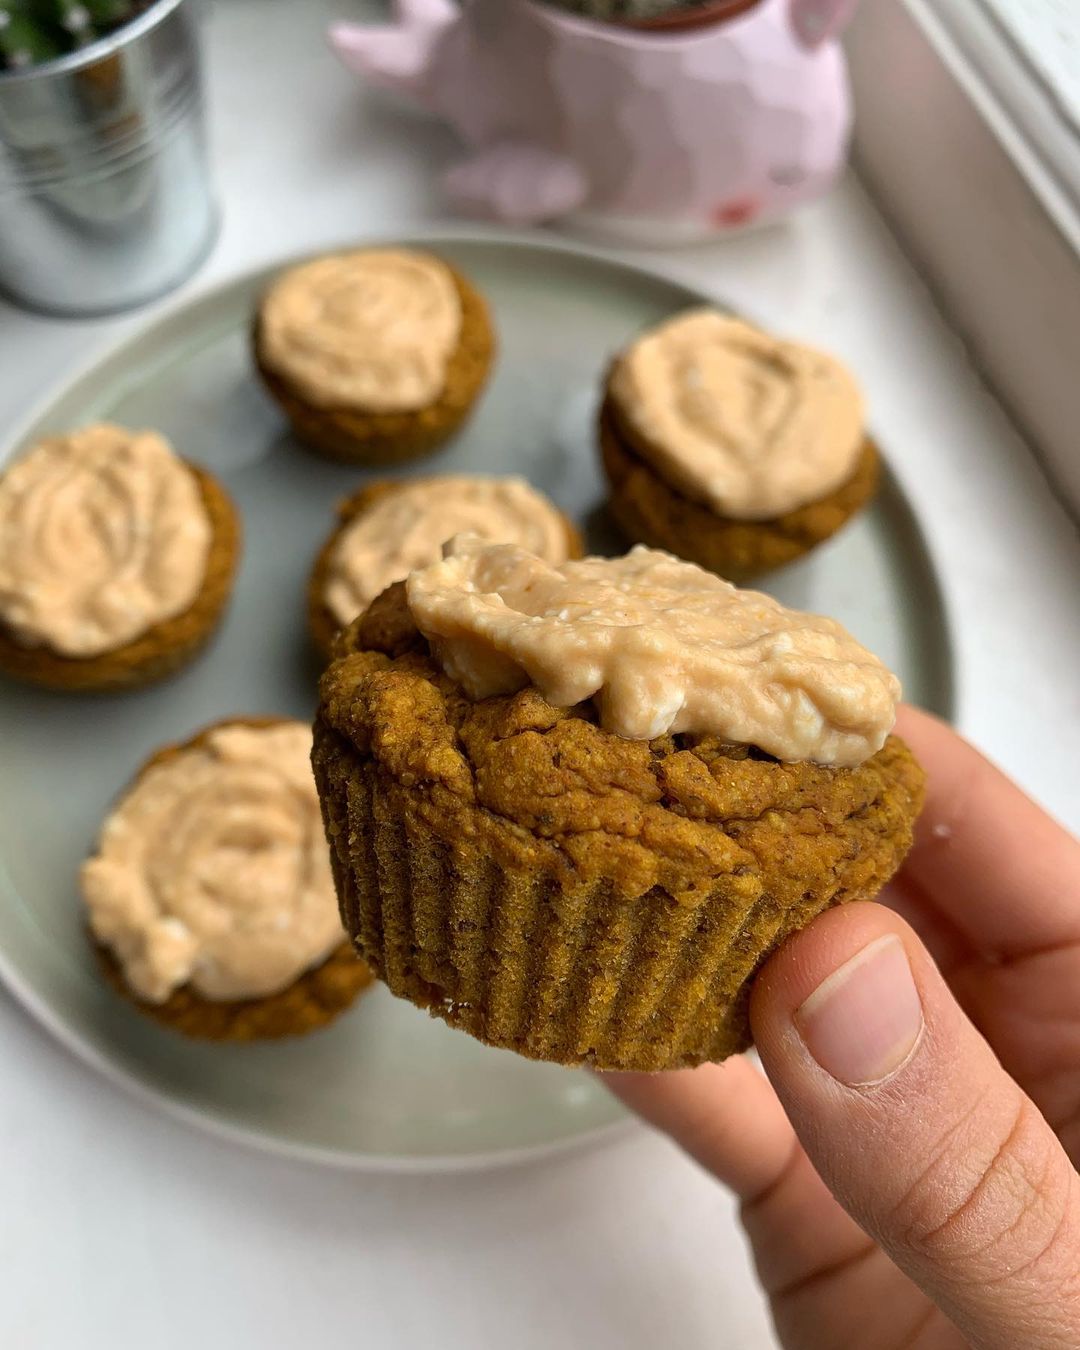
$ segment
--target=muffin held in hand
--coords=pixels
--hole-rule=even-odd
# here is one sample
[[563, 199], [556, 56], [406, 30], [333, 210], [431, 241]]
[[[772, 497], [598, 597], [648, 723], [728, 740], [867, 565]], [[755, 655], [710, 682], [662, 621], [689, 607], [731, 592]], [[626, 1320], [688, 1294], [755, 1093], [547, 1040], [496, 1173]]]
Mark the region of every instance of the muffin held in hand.
[[904, 743], [890, 735], [900, 686], [894, 676], [836, 622], [793, 611], [666, 554], [640, 548], [617, 560], [590, 558], [553, 567], [520, 550], [462, 537], [444, 559], [384, 592], [338, 642], [338, 658], [323, 677], [313, 759], [343, 916], [360, 952], [392, 991], [484, 1041], [539, 1059], [621, 1070], [662, 1070], [721, 1059], [749, 1045], [748, 997], [754, 973], [783, 940], [831, 905], [874, 897], [905, 857], [923, 795], [923, 774]]
[[38, 443], [0, 476], [0, 672], [40, 685], [69, 691], [103, 691], [137, 687], [167, 676], [191, 660], [212, 635], [229, 599], [240, 548], [240, 521], [225, 490], [212, 475], [180, 459], [160, 435], [100, 424]]
[[213, 725], [183, 745], [168, 747], [153, 755], [105, 822], [95, 854], [82, 865], [80, 880], [91, 932], [109, 981], [144, 1013], [192, 1038], [240, 1042], [304, 1034], [333, 1021], [371, 982], [370, 972], [354, 954], [342, 930], [310, 764], [311, 732], [307, 724], [276, 719], [245, 719]]
[[610, 372], [600, 419], [601, 456], [611, 488], [611, 512], [630, 539], [670, 551], [737, 582], [792, 562], [839, 530], [875, 493], [879, 476], [879, 455], [865, 432], [862, 396], [851, 374], [836, 359], [808, 347], [776, 339], [739, 320], [709, 309], [689, 311], [645, 334], [616, 359]]
[[461, 273], [433, 255], [402, 249], [366, 249], [317, 259], [285, 272], [266, 293], [255, 321], [254, 346], [256, 363], [266, 387], [285, 412], [297, 436], [310, 447], [334, 459], [363, 464], [392, 463], [432, 452], [453, 434], [467, 417], [487, 380], [495, 345], [487, 304]]
[[339, 523], [317, 557], [308, 588], [309, 627], [321, 654], [329, 656], [335, 635], [350, 624], [387, 586], [440, 559], [443, 542], [460, 533], [473, 533], [490, 542], [513, 543], [554, 564], [582, 554], [581, 540], [571, 521], [541, 493], [517, 477], [443, 476], [408, 480], [387, 480], [369, 484], [339, 507]]

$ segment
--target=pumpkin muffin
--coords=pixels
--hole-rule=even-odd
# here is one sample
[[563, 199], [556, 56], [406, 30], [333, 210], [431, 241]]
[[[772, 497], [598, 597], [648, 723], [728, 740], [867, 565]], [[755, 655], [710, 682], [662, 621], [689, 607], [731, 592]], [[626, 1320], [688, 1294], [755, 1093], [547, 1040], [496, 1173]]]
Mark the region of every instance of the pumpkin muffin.
[[739, 582], [794, 561], [834, 534], [875, 495], [880, 472], [879, 454], [865, 432], [862, 397], [852, 376], [837, 360], [810, 348], [774, 338], [743, 322], [711, 309], [689, 311], [645, 334], [616, 359], [609, 374], [599, 424], [600, 455], [611, 487], [610, 507], [617, 522], [632, 540], [670, 551], [728, 578]]
[[230, 596], [240, 549], [240, 520], [223, 486], [209, 473], [180, 459], [160, 434], [99, 424], [37, 444], [0, 476], [0, 672], [45, 687], [76, 692], [132, 689], [166, 677], [193, 659], [212, 636]]
[[94, 855], [83, 864], [79, 877], [90, 929], [103, 971], [111, 984], [143, 1013], [191, 1038], [241, 1042], [305, 1034], [334, 1020], [371, 982], [370, 972], [354, 954], [342, 930], [310, 766], [311, 732], [305, 723], [267, 718], [231, 720], [208, 728], [183, 745], [164, 747], [149, 760], [106, 820]]
[[308, 587], [309, 629], [322, 656], [329, 657], [335, 635], [350, 624], [385, 588], [417, 569], [438, 561], [443, 543], [459, 533], [473, 533], [491, 542], [514, 543], [555, 564], [581, 555], [582, 543], [575, 526], [542, 494], [518, 477], [444, 476], [405, 480], [385, 480], [369, 484], [340, 505], [337, 525], [317, 556]]
[[537, 1059], [614, 1070], [665, 1070], [721, 1059], [749, 1045], [748, 998], [754, 974], [781, 942], [829, 906], [874, 897], [905, 857], [923, 795], [923, 772], [892, 728], [899, 688], [895, 677], [832, 620], [801, 614], [665, 554], [639, 548], [620, 560], [588, 558], [553, 567], [515, 548], [465, 538], [453, 541], [445, 560], [388, 589], [338, 641], [336, 661], [323, 676], [313, 758], [343, 917], [359, 951], [391, 991], [484, 1041]]
[[444, 261], [428, 254], [404, 249], [365, 249], [316, 259], [286, 271], [264, 295], [255, 323], [254, 356], [263, 381], [304, 444], [334, 459], [361, 464], [395, 463], [427, 454], [443, 444], [464, 422], [482, 390], [492, 364], [495, 342], [487, 304], [466, 278]]

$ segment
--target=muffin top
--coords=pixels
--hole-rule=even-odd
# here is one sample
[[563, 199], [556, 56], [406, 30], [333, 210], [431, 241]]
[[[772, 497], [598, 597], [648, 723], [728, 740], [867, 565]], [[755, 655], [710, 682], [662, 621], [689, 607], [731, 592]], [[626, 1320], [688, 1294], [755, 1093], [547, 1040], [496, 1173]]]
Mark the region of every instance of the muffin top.
[[894, 675], [833, 620], [790, 610], [766, 595], [738, 589], [707, 571], [663, 553], [639, 546], [620, 559], [587, 558], [554, 566], [520, 549], [464, 536], [451, 542], [442, 561], [410, 575], [405, 587], [412, 617], [444, 671], [474, 700], [507, 694], [531, 685], [553, 706], [568, 708], [593, 699], [602, 728], [624, 738], [647, 741], [667, 734], [688, 733], [759, 748], [782, 762], [807, 761], [841, 767], [858, 765], [880, 749], [893, 725], [901, 686]]
[[655, 886], [691, 901], [726, 876], [733, 903], [750, 905], [767, 893], [772, 905], [797, 905], [806, 887], [819, 887], [825, 870], [840, 874], [858, 853], [905, 851], [922, 791], [922, 775], [910, 752], [896, 736], [889, 736], [881, 750], [851, 769], [805, 761], [785, 763], [754, 747], [710, 735], [670, 734], [649, 741], [623, 738], [601, 728], [596, 699], [567, 708], [555, 706], [533, 685], [477, 701], [445, 672], [409, 610], [405, 583], [397, 583], [377, 598], [340, 640], [337, 658], [322, 676], [316, 754], [339, 788], [349, 785], [349, 832], [360, 823], [366, 793], [388, 794], [413, 829], [433, 832], [453, 858], [482, 858], [493, 867], [525, 867], [569, 885], [609, 884], [619, 895], [641, 896]]
[[38, 443], [0, 478], [0, 622], [15, 641], [27, 647], [46, 647], [61, 656], [86, 659], [117, 649], [187, 609], [197, 597], [205, 578], [213, 531], [196, 477], [159, 434], [101, 424]]
[[570, 553], [571, 538], [565, 519], [549, 500], [519, 477], [437, 476], [402, 482], [395, 481], [369, 486], [346, 507], [346, 521], [332, 545], [325, 572], [323, 602], [341, 626], [347, 625], [387, 586], [440, 559], [442, 543], [460, 533], [470, 533], [489, 541], [517, 544], [551, 563], [563, 563]]
[[444, 391], [450, 359], [458, 346], [462, 327], [462, 304], [455, 278], [449, 267], [434, 256], [402, 249], [369, 249], [320, 258], [287, 271], [269, 288], [259, 313], [258, 338], [260, 360], [313, 406], [384, 413], [417, 411], [433, 405]]
[[735, 318], [710, 309], [696, 309], [680, 315], [643, 335], [615, 360], [608, 386], [617, 422], [637, 451], [677, 488], [728, 519], [770, 520], [835, 491], [853, 475], [864, 442], [864, 410], [860, 391], [851, 373], [833, 357], [806, 346], [777, 339]]
[[145, 1001], [159, 1003], [185, 984], [209, 1000], [236, 1000], [276, 994], [327, 957], [344, 941], [310, 762], [311, 729], [301, 722], [234, 723], [213, 727], [187, 745], [155, 756], [104, 824], [96, 854], [81, 867], [81, 883], [93, 934], [114, 953], [131, 988]]

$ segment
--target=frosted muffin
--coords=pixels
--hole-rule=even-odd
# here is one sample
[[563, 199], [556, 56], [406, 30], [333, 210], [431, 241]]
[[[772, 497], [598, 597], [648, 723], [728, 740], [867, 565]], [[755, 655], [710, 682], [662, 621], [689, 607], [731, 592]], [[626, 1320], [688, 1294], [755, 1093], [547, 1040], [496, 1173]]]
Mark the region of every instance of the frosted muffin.
[[460, 533], [473, 533], [490, 542], [513, 543], [556, 565], [582, 553], [581, 540], [572, 522], [541, 493], [517, 477], [443, 476], [408, 480], [384, 480], [366, 486], [339, 506], [339, 523], [317, 556], [308, 587], [309, 627], [321, 654], [329, 656], [334, 636], [356, 618], [387, 586], [440, 559], [442, 543]]
[[82, 865], [80, 880], [90, 931], [110, 982], [143, 1012], [189, 1037], [225, 1041], [247, 1041], [303, 1034], [329, 1023], [371, 982], [370, 972], [354, 954], [342, 930], [310, 766], [311, 731], [306, 724], [275, 719], [244, 719], [211, 726], [186, 744], [164, 748], [150, 759], [105, 821], [95, 854]]
[[38, 443], [0, 477], [0, 672], [43, 686], [70, 691], [100, 691], [136, 687], [167, 676], [191, 660], [211, 637], [229, 599], [240, 548], [240, 523], [226, 491], [211, 474], [181, 460], [159, 434], [100, 424]]
[[850, 372], [834, 358], [811, 348], [774, 338], [741, 321], [707, 308], [688, 312], [643, 335], [615, 360], [608, 377], [599, 430], [602, 460], [610, 485], [612, 514], [631, 540], [666, 549], [730, 579], [741, 581], [796, 560], [835, 533], [874, 496], [879, 476], [879, 455], [865, 432], [862, 396]]
[[303, 442], [331, 458], [365, 464], [398, 462], [431, 452], [452, 435], [468, 416], [486, 381], [496, 345], [486, 302], [462, 274], [432, 255], [405, 249], [367, 249], [319, 258], [284, 272], [263, 297], [254, 328], [254, 355], [262, 379]]
[[660, 1070], [722, 1059], [750, 1043], [747, 1004], [752, 977], [778, 944], [829, 906], [875, 896], [908, 851], [923, 792], [923, 774], [905, 745], [891, 734], [899, 688], [894, 676], [834, 621], [792, 611], [668, 555], [640, 548], [618, 560], [590, 558], [553, 567], [518, 549], [459, 538], [442, 561], [389, 589], [338, 641], [338, 658], [323, 677], [313, 759], [343, 916], [358, 949], [392, 991], [486, 1042], [540, 1059], [607, 1069]]

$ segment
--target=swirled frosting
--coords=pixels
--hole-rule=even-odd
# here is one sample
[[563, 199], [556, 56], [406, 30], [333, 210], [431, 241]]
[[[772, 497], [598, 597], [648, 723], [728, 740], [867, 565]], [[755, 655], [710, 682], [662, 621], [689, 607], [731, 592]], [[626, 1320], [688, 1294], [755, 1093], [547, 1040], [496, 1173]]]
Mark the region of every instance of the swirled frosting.
[[227, 1001], [272, 995], [324, 960], [344, 941], [310, 761], [311, 733], [306, 723], [286, 722], [262, 727], [237, 723], [213, 728], [204, 739], [145, 770], [105, 823], [96, 854], [82, 866], [81, 883], [93, 934], [114, 953], [131, 988], [146, 1001], [161, 1002], [187, 983], [206, 999]]
[[849, 371], [831, 356], [805, 346], [776, 339], [743, 322], [709, 309], [687, 311], [643, 336], [616, 361], [609, 387], [620, 421], [629, 432], [635, 446], [674, 486], [728, 518], [754, 520], [770, 519], [834, 492], [854, 473], [864, 440], [864, 412], [861, 392]]
[[46, 647], [65, 657], [90, 658], [118, 648], [191, 606], [204, 582], [213, 529], [194, 475], [160, 435], [101, 424], [39, 443], [0, 478], [0, 621], [16, 642], [29, 647]]
[[353, 409], [378, 413], [418, 411], [434, 404], [445, 387], [449, 361], [459, 342], [462, 324], [461, 301], [451, 271], [436, 257], [404, 250], [372, 249], [321, 258], [287, 271], [270, 289], [262, 305], [259, 329], [260, 356], [265, 366], [289, 381], [313, 407]]
[[881, 748], [894, 723], [900, 687], [897, 679], [834, 620], [790, 610], [764, 594], [738, 589], [710, 573], [664, 553], [639, 547], [618, 559], [588, 558], [553, 566], [517, 548], [463, 536], [451, 542], [443, 560], [408, 577], [407, 596], [412, 616], [448, 675], [474, 699], [513, 692], [532, 684], [555, 706], [570, 707], [595, 699], [602, 727], [630, 739], [652, 739], [670, 732], [712, 735], [729, 742], [756, 746], [779, 759], [854, 767]]
[[329, 561], [323, 598], [329, 610], [344, 628], [387, 586], [440, 559], [442, 544], [457, 533], [472, 533], [491, 542], [514, 543], [555, 564], [567, 559], [569, 542], [565, 520], [553, 505], [521, 478], [442, 476], [403, 482], [358, 513], [339, 534]]

